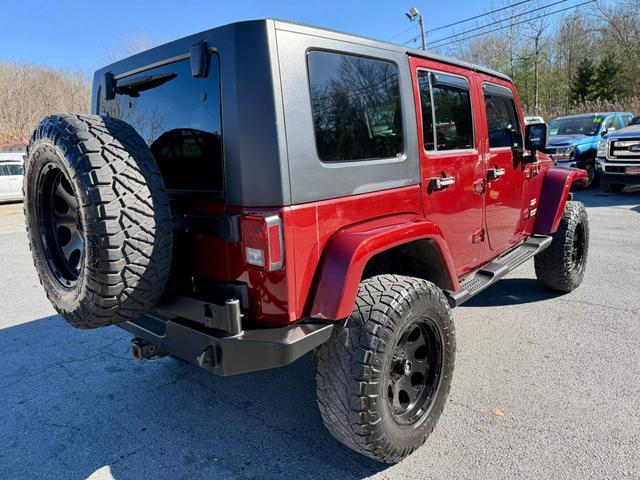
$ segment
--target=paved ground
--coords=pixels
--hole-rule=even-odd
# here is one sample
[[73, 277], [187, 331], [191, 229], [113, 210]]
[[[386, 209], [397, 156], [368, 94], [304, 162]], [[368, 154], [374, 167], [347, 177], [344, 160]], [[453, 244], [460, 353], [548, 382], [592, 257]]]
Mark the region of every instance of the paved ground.
[[[312, 362], [309, 356], [284, 369], [224, 379], [171, 359], [142, 364], [130, 360], [128, 335], [116, 328], [88, 331], [74, 330], [54, 315], [35, 278], [19, 214], [21, 205], [0, 206], [0, 479], [270, 478], [402, 479], [591, 478], [640, 478], [640, 197], [640, 193], [606, 195], [598, 190], [577, 195], [587, 204], [592, 224], [591, 248], [587, 275], [581, 288], [567, 296], [555, 296], [537, 286], [531, 263], [455, 312], [459, 347], [453, 389], [441, 422], [426, 446], [401, 464], [391, 467], [379, 466], [341, 447], [324, 431], [315, 404]], [[489, 413], [496, 407], [504, 413], [500, 418]]]

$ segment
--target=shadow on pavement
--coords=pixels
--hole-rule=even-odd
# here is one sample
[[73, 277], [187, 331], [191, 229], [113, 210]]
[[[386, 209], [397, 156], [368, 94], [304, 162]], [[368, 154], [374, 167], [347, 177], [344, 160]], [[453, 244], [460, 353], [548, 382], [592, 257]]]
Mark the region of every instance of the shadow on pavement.
[[499, 306], [516, 305], [548, 300], [562, 295], [548, 290], [539, 284], [537, 280], [528, 278], [506, 278], [499, 281], [463, 304], [466, 307], [478, 307]]
[[607, 207], [615, 206], [628, 207], [632, 210], [640, 213], [640, 187], [626, 188], [623, 192], [617, 193], [605, 193], [602, 189], [597, 188], [586, 190], [578, 190], [574, 191], [574, 198], [580, 201], [590, 208]]
[[354, 479], [371, 475], [386, 468], [339, 445], [324, 429], [315, 402], [314, 372], [310, 354], [286, 368], [234, 377], [221, 378], [173, 358], [165, 358], [154, 362], [136, 363], [129, 356], [129, 335], [116, 327], [90, 331], [73, 329], [56, 315], [0, 330], [0, 446], [0, 478], [86, 478], [101, 469], [108, 469], [115, 479], [152, 478], [327, 478]]

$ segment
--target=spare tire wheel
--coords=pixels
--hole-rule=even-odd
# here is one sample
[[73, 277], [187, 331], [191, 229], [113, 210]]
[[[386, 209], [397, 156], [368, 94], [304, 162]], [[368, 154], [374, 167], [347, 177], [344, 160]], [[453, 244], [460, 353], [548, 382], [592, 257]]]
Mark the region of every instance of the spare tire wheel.
[[24, 177], [24, 210], [30, 246], [39, 278], [49, 299], [57, 311], [73, 326], [81, 328], [95, 328], [123, 322], [147, 313], [156, 305], [163, 293], [170, 273], [172, 248], [172, 222], [168, 198], [162, 177], [155, 160], [144, 141], [130, 125], [117, 119], [91, 115], [58, 115], [47, 117], [38, 125], [29, 144]]

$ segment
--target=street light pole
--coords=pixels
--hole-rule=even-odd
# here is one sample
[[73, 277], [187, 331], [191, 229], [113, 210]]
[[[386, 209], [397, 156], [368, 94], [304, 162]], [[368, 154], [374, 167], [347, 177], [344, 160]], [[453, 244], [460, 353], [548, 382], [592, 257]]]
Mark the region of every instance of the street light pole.
[[411, 23], [417, 19], [419, 23], [421, 33], [422, 47], [423, 50], [426, 50], [426, 35], [424, 25], [424, 20], [422, 15], [417, 8], [413, 7], [410, 11], [404, 14], [410, 19]]
[[423, 15], [421, 13], [419, 16], [419, 24], [421, 32], [422, 49], [426, 51], [426, 36], [425, 32]]

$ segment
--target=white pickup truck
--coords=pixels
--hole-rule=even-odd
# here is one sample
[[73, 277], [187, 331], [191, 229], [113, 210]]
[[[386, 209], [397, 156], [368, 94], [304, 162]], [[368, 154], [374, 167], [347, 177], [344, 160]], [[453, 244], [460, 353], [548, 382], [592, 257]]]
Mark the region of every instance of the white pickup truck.
[[632, 125], [611, 133], [600, 141], [597, 152], [596, 167], [603, 189], [608, 192], [620, 192], [626, 185], [640, 185], [640, 125]]

